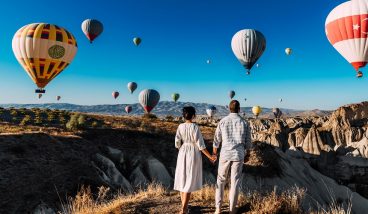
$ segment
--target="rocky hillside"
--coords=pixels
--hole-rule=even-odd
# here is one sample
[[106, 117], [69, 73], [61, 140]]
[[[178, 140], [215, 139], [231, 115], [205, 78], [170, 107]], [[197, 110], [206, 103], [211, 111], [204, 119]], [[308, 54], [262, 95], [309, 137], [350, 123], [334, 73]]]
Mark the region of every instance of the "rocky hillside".
[[[173, 183], [177, 152], [173, 144], [174, 135], [179, 122], [171, 122], [164, 119], [147, 119], [140, 117], [89, 115], [91, 121], [104, 121], [101, 126], [81, 126], [79, 130], [68, 131], [61, 125], [52, 125], [43, 126], [39, 124], [21, 125], [16, 121], [1, 122], [0, 131], [0, 213], [31, 213], [35, 210], [46, 209], [57, 211], [61, 210], [60, 199], [67, 202], [67, 196], [75, 196], [82, 185], [90, 186], [93, 192], [97, 192], [99, 186], [108, 186], [113, 192], [120, 190], [126, 194], [132, 193], [138, 188], [145, 188], [150, 182], [155, 181], [170, 189]], [[244, 166], [242, 181], [242, 191], [271, 192], [275, 190], [280, 193], [287, 191], [297, 186], [306, 190], [306, 196], [302, 202], [303, 211], [314, 210], [321, 206], [328, 206], [335, 202], [347, 208], [351, 202], [354, 213], [364, 213], [368, 208], [368, 157], [367, 122], [368, 102], [341, 107], [327, 117], [315, 117], [250, 120], [255, 147], [250, 153]], [[216, 124], [209, 124], [201, 120], [201, 128], [207, 145], [210, 150]], [[217, 167], [204, 160], [204, 179], [207, 184], [214, 185]]]
[[[47, 103], [45, 104], [1, 104], [0, 106], [7, 108], [13, 107], [18, 108], [31, 108], [52, 109], [65, 110], [77, 112], [92, 113], [102, 114], [117, 115], [126, 115], [124, 109], [127, 104], [105, 105], [77, 105], [65, 103]], [[202, 103], [178, 102], [161, 101], [157, 106], [152, 112], [158, 116], [165, 116], [169, 115], [174, 116], [181, 116], [182, 107], [190, 105], [195, 107], [199, 115], [206, 115], [206, 108], [212, 104]], [[300, 116], [326, 116], [330, 114], [330, 111], [315, 110], [309, 111], [299, 110], [285, 109], [281, 109], [285, 116], [293, 116], [291, 117]], [[143, 108], [139, 104], [135, 103], [130, 105], [133, 107], [132, 115], [140, 115], [144, 114]], [[220, 117], [228, 114], [228, 110], [225, 106], [215, 105], [218, 110], [217, 116]], [[272, 108], [264, 108], [263, 111], [262, 117], [269, 118], [273, 118]], [[252, 117], [251, 107], [245, 107], [241, 109], [247, 117]]]

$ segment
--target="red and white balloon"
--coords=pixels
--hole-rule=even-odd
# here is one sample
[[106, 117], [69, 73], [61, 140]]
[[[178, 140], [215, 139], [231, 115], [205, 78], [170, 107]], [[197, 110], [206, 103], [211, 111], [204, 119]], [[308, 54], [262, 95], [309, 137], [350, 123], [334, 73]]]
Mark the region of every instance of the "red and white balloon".
[[326, 19], [325, 28], [327, 37], [330, 42], [337, 51], [355, 68], [358, 73], [358, 77], [363, 76], [359, 69], [365, 67], [368, 62], [368, 0], [352, 0], [341, 4], [332, 10]]

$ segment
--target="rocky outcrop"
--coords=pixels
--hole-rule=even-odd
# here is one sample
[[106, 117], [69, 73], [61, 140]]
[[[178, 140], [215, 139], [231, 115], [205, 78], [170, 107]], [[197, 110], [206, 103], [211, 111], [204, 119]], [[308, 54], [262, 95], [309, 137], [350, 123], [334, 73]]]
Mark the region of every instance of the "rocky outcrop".
[[321, 151], [325, 151], [328, 152], [332, 150], [332, 148], [328, 145], [323, 142], [317, 129], [314, 125], [313, 127], [309, 129], [309, 131], [302, 144], [302, 148], [305, 153], [315, 155], [320, 155]]
[[132, 171], [130, 176], [129, 179], [131, 181], [131, 185], [135, 188], [141, 189], [145, 189], [150, 182], [149, 181], [146, 177], [142, 171], [141, 167], [139, 166]]
[[146, 171], [149, 177], [152, 182], [156, 182], [162, 184], [163, 186], [168, 188], [172, 186], [173, 182], [173, 180], [166, 168], [160, 161], [155, 158], [151, 157], [147, 159], [146, 166]]
[[290, 133], [289, 132], [288, 141], [289, 147], [302, 147], [303, 145], [304, 140], [306, 137], [308, 133], [308, 129], [306, 128], [299, 128], [294, 131]]
[[56, 212], [46, 204], [42, 202], [43, 203], [41, 203], [34, 209], [33, 214], [56, 214]]
[[120, 189], [125, 193], [132, 193], [133, 189], [130, 183], [121, 173], [116, 167], [113, 161], [112, 161], [108, 158], [100, 154], [96, 154], [96, 159], [93, 163], [98, 172], [99, 175], [102, 181], [106, 182], [109, 186], [116, 189]]
[[[305, 189], [307, 195], [302, 203], [305, 211], [308, 211], [311, 207], [315, 209], [320, 205], [326, 206], [336, 200], [348, 207], [349, 202], [351, 201], [353, 205], [352, 209], [354, 213], [364, 213], [368, 208], [368, 200], [346, 187], [337, 183], [332, 179], [321, 174], [310, 166], [308, 162], [298, 155], [293, 155], [293, 151], [289, 149], [286, 153], [279, 150], [273, 150], [267, 149], [266, 152], [260, 152], [258, 155], [265, 158], [272, 156], [274, 162], [278, 162], [281, 167], [276, 170], [268, 169], [267, 171], [273, 171], [275, 174], [270, 174], [266, 177], [260, 177], [263, 166], [260, 161], [260, 165], [251, 164], [254, 173], [252, 173], [245, 171], [242, 178], [242, 188], [249, 191], [256, 190], [263, 192], [267, 192], [272, 191], [276, 188], [277, 191], [287, 191], [296, 186]], [[260, 168], [257, 170], [253, 169]]]

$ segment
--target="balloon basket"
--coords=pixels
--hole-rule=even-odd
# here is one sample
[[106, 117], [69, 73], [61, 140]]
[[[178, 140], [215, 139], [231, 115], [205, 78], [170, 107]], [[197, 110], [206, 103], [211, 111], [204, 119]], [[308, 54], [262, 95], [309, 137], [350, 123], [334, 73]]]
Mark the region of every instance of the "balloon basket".
[[358, 77], [356, 78], [362, 78], [363, 77], [363, 73], [360, 71], [358, 71], [356, 76]]
[[44, 94], [45, 92], [45, 90], [43, 89], [36, 89], [35, 92], [36, 93]]

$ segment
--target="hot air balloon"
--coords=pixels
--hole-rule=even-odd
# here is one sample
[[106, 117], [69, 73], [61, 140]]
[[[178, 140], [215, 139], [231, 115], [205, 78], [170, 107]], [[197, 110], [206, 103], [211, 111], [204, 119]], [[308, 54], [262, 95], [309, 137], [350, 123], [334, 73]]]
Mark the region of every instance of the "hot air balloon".
[[287, 56], [291, 55], [292, 51], [292, 49], [290, 48], [286, 48], [285, 51], [286, 55], [289, 55]]
[[211, 117], [212, 118], [217, 112], [217, 110], [215, 106], [209, 106], [206, 110], [207, 115]]
[[160, 98], [160, 94], [155, 90], [151, 89], [146, 89], [142, 91], [141, 91], [139, 95], [139, 101], [141, 105], [144, 109], [146, 113], [150, 113], [153, 109], [159, 102]]
[[128, 115], [132, 110], [132, 106], [128, 105], [125, 107], [125, 110]]
[[119, 97], [119, 92], [117, 91], [113, 91], [112, 93], [112, 97], [115, 99], [117, 99], [118, 95]]
[[61, 98], [61, 96], [58, 96], [56, 98], [58, 102]]
[[178, 102], [176, 101], [180, 98], [180, 94], [176, 93], [173, 93], [172, 96], [173, 101], [176, 102]]
[[231, 46], [234, 53], [236, 57], [244, 67], [247, 71], [248, 76], [250, 71], [253, 66], [262, 55], [266, 48], [266, 40], [264, 36], [261, 32], [251, 29], [245, 29], [241, 30], [234, 35], [231, 42]]
[[283, 100], [281, 97], [279, 100], [280, 103], [284, 101]]
[[368, 1], [364, 0], [352, 0], [341, 4], [332, 10], [328, 16], [325, 23], [325, 29], [328, 40], [333, 46], [355, 69], [357, 73], [357, 77], [362, 77], [363, 73], [358, 69], [365, 67], [368, 61], [368, 43], [367, 39], [368, 35], [368, 20], [367, 16], [368, 12]]
[[211, 60], [209, 58], [206, 62], [207, 64], [211, 64]]
[[39, 93], [38, 96], [39, 99], [41, 99], [42, 95], [42, 93]]
[[257, 118], [261, 112], [262, 114], [262, 108], [259, 106], [255, 106], [252, 108], [252, 112]]
[[91, 44], [103, 31], [103, 24], [99, 21], [95, 19], [87, 19], [83, 21], [81, 27], [83, 32], [86, 36], [90, 42]]
[[235, 95], [235, 91], [231, 90], [230, 92], [229, 90], [229, 95], [230, 99], [234, 99], [233, 98]]
[[77, 43], [73, 35], [65, 29], [53, 24], [41, 23], [33, 23], [25, 26], [19, 29], [15, 34], [12, 41], [12, 48], [15, 56], [24, 69], [38, 87], [35, 93], [45, 93], [44, 89], [48, 83], [63, 71], [72, 61], [77, 51]]
[[140, 39], [142, 38], [136, 37], [134, 38], [133, 39], [133, 43], [137, 46], [139, 46], [142, 40]]
[[247, 100], [247, 98], [244, 98], [245, 103]]
[[272, 111], [275, 117], [276, 118], [280, 118], [282, 115], [282, 111], [278, 108], [273, 108]]
[[256, 64], [256, 66], [258, 69], [260, 65], [258, 64]]
[[129, 82], [127, 85], [127, 87], [131, 94], [137, 89], [137, 83], [133, 82]]

